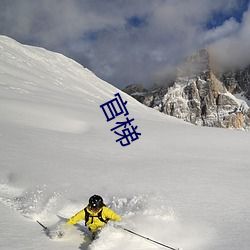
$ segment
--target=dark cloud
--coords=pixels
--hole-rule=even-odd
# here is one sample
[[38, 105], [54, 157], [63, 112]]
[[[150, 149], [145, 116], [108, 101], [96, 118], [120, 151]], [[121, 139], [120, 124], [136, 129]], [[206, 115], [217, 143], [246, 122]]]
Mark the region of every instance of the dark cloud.
[[[249, 50], [248, 42], [250, 35], [249, 29], [250, 25], [249, 11], [246, 11], [247, 5], [245, 0], [199, 0], [182, 0], [178, 1], [172, 0], [104, 0], [46, 0], [42, 1], [24, 0], [0, 0], [0, 33], [7, 35], [21, 42], [44, 47], [51, 50], [60, 52], [76, 60], [105, 80], [121, 88], [131, 83], [142, 83], [147, 86], [165, 79], [167, 73], [184, 58], [200, 48], [210, 46], [216, 54], [226, 62], [231, 60], [227, 49], [234, 49], [240, 46], [240, 54], [247, 61], [245, 50]], [[245, 11], [244, 17], [240, 14]]]

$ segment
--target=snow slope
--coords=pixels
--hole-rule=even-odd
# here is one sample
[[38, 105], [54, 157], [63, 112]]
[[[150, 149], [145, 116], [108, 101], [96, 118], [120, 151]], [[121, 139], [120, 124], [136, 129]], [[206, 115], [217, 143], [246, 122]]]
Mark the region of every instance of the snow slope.
[[[157, 245], [109, 225], [102, 232], [99, 239], [91, 244], [82, 231], [86, 230], [82, 224], [69, 229], [63, 239], [50, 239], [36, 222], [38, 220], [53, 228], [59, 220], [58, 215], [67, 218], [79, 211], [87, 204], [89, 196], [96, 193], [102, 195], [107, 205], [113, 209], [123, 217], [122, 226], [172, 247], [180, 247], [186, 250], [209, 250], [216, 249], [225, 250], [250, 250], [250, 200], [250, 182], [249, 149], [250, 136], [248, 132], [199, 127], [188, 124], [143, 106], [132, 98], [97, 77], [91, 72], [75, 62], [61, 55], [39, 48], [22, 45], [7, 37], [0, 36], [0, 210], [2, 215], [1, 222], [0, 249], [79, 249], [102, 250], [106, 249], [137, 250], [163, 249]], [[109, 130], [115, 126], [115, 122], [125, 120], [123, 114], [113, 121], [107, 122], [100, 105], [114, 98], [114, 94], [119, 93], [128, 104], [129, 118], [134, 118], [133, 124], [141, 134], [140, 138], [124, 148], [117, 142], [118, 136]]]

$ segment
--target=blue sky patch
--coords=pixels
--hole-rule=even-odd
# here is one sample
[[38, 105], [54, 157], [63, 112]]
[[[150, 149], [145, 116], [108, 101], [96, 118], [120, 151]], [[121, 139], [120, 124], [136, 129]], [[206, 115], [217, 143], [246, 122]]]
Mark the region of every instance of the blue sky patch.
[[208, 29], [212, 29], [222, 25], [226, 20], [228, 20], [233, 17], [238, 23], [241, 23], [244, 12], [247, 11], [249, 2], [249, 0], [240, 0], [238, 3], [238, 8], [233, 10], [232, 12], [228, 13], [223, 12], [223, 10], [219, 11], [215, 11], [212, 15], [209, 21], [206, 23], [205, 28]]
[[145, 17], [141, 17], [134, 15], [136, 16], [132, 16], [126, 19], [128, 26], [136, 28], [138, 28], [142, 26], [145, 26], [147, 23], [147, 19]]

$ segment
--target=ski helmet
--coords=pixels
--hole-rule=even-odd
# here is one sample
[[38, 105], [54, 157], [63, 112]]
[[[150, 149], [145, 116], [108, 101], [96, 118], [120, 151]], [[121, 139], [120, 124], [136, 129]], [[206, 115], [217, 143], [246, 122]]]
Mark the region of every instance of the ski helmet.
[[102, 197], [98, 195], [94, 195], [90, 197], [89, 201], [89, 205], [91, 209], [96, 210], [97, 210], [103, 207], [104, 204], [103, 201]]

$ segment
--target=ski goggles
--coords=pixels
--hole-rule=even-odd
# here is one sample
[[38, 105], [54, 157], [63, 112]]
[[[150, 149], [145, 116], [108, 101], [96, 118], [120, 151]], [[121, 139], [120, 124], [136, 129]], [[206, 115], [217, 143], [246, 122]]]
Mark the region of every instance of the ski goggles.
[[96, 206], [90, 205], [89, 207], [91, 211], [96, 212], [100, 210], [102, 208], [100, 208]]

